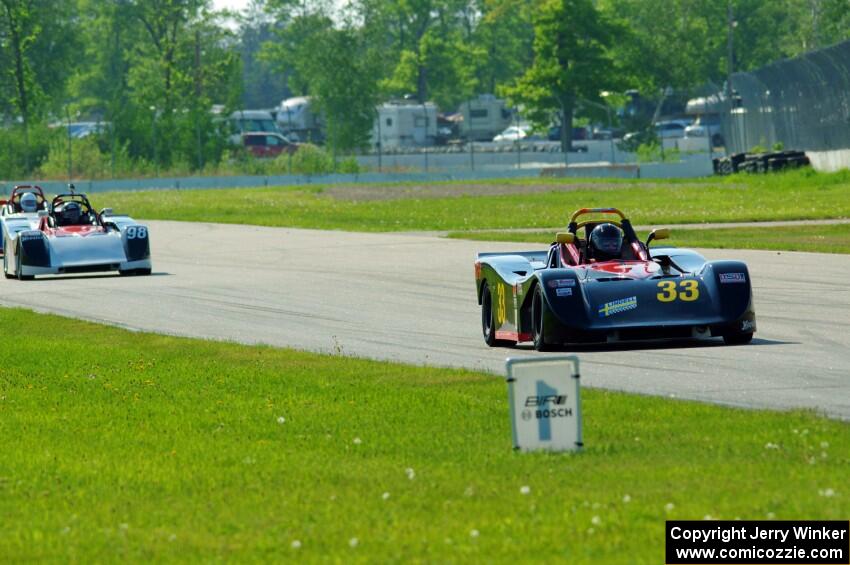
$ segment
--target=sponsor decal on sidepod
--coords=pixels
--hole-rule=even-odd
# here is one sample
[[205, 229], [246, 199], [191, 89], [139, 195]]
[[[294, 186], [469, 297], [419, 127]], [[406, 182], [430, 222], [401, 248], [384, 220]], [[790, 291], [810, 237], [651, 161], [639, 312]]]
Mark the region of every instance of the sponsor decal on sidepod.
[[548, 285], [550, 288], [569, 287], [575, 287], [576, 283], [576, 279], [556, 279], [548, 281]]
[[607, 317], [611, 315], [635, 309], [637, 308], [637, 299], [635, 295], [631, 297], [625, 298], [606, 303], [598, 308], [599, 317]]
[[746, 283], [746, 277], [744, 273], [719, 273], [719, 281], [724, 284], [731, 283]]
[[556, 291], [556, 295], [559, 297], [572, 296], [573, 293], [572, 288], [557, 288]]

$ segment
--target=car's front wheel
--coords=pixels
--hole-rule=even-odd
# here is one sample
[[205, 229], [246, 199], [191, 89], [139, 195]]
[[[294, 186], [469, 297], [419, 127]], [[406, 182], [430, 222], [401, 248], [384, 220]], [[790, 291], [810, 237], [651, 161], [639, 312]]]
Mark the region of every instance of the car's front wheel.
[[21, 281], [26, 280], [30, 280], [34, 279], [34, 275], [24, 275], [22, 272], [22, 252], [20, 240], [19, 239], [16, 248], [16, 273], [17, 279]]
[[751, 342], [753, 338], [753, 332], [747, 333], [740, 333], [724, 335], [723, 338], [726, 345], [742, 345], [747, 344]]
[[9, 273], [8, 264], [8, 256], [9, 255], [4, 252], [3, 259], [3, 270], [5, 278], [10, 279], [14, 278], [14, 276]]
[[119, 274], [122, 276], [145, 276], [151, 274], [151, 268], [138, 268], [140, 269], [119, 270]]
[[536, 285], [532, 299], [532, 308], [531, 312], [532, 320], [532, 333], [534, 348], [538, 351], [550, 351], [553, 346], [545, 341], [545, 320], [548, 308], [541, 285]]

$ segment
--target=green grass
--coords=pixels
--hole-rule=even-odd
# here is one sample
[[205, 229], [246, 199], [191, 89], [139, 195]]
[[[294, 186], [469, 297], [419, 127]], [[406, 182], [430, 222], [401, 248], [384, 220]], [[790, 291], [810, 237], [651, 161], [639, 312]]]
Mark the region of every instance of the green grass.
[[[682, 247], [696, 247], [728, 249], [752, 249], [836, 253], [850, 253], [850, 224], [838, 224], [836, 225], [816, 225], [789, 227], [759, 227], [708, 229], [673, 229], [669, 244]], [[525, 242], [547, 244], [552, 243], [555, 234], [551, 231], [517, 232], [484, 231], [480, 232], [449, 232], [450, 238], [492, 241]], [[645, 240], [648, 232], [639, 232], [640, 239]]]
[[514, 562], [545, 554], [549, 560], [580, 562], [662, 563], [665, 518], [846, 519], [850, 511], [850, 425], [804, 412], [761, 412], [593, 390], [583, 393], [586, 450], [579, 455], [523, 454], [512, 451], [503, 379], [473, 372], [409, 366], [275, 349], [143, 334], [20, 310], [1, 309], [0, 324], [15, 334], [0, 353], [0, 553], [5, 561], [117, 562], [122, 561], [361, 561]]
[[[807, 170], [772, 175], [721, 177], [691, 181], [600, 181], [553, 179], [532, 179], [493, 181], [475, 181], [476, 185], [497, 184], [510, 187], [528, 184], [551, 186], [551, 191], [526, 194], [446, 196], [438, 198], [411, 198], [404, 184], [387, 186], [388, 198], [381, 200], [355, 200], [328, 196], [322, 187], [304, 187], [220, 190], [194, 190], [106, 193], [97, 197], [97, 206], [108, 206], [142, 219], [166, 219], [361, 231], [404, 231], [527, 228], [566, 225], [570, 213], [580, 207], [615, 206], [625, 211], [636, 224], [809, 219], [850, 217], [850, 172], [819, 174]], [[448, 193], [470, 183], [443, 183]]]

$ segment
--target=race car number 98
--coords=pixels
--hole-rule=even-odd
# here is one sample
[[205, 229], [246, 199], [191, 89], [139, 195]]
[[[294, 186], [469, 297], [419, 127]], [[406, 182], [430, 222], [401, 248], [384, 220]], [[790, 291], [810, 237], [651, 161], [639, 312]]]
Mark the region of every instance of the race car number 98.
[[687, 302], [696, 301], [699, 297], [699, 285], [698, 280], [690, 279], [680, 281], [678, 284], [674, 281], [667, 280], [658, 282], [658, 290], [657, 299], [662, 302], [672, 302], [678, 299]]
[[145, 239], [147, 236], [147, 231], [145, 227], [141, 226], [131, 226], [126, 229], [126, 235], [128, 240], [137, 238], [141, 239]]

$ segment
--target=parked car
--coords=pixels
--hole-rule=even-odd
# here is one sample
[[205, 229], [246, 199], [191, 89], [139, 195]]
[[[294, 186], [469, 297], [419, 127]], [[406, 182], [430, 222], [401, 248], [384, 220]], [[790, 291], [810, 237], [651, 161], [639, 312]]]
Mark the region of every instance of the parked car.
[[708, 114], [699, 116], [695, 122], [685, 128], [684, 132], [685, 138], [703, 138], [710, 135], [713, 146], [718, 147], [723, 145], [723, 139], [720, 118], [718, 114]]
[[528, 131], [522, 127], [516, 126], [510, 126], [493, 138], [493, 142], [500, 143], [519, 141], [528, 138]]
[[259, 132], [251, 132], [242, 134], [242, 139], [244, 147], [255, 157], [260, 158], [273, 158], [285, 152], [290, 153], [297, 151], [298, 145], [279, 133]]
[[622, 151], [629, 152], [635, 152], [641, 145], [649, 143], [658, 143], [659, 141], [658, 137], [655, 131], [648, 129], [644, 130], [631, 132], [625, 134], [620, 141], [616, 143], [617, 147]]
[[685, 135], [686, 124], [679, 121], [665, 121], [663, 122], [657, 122], [654, 127], [658, 138], [663, 139], [683, 138]]
[[[577, 126], [572, 128], [573, 135], [572, 136], [572, 141], [581, 140], [587, 140], [591, 138], [587, 127], [581, 127]], [[556, 125], [549, 128], [547, 138], [551, 141], [561, 141], [561, 125]]]

